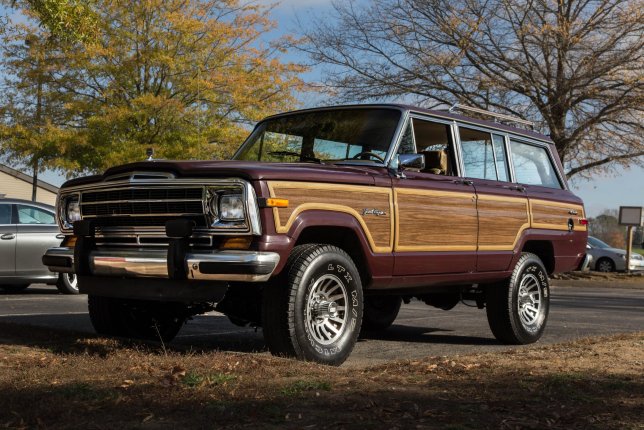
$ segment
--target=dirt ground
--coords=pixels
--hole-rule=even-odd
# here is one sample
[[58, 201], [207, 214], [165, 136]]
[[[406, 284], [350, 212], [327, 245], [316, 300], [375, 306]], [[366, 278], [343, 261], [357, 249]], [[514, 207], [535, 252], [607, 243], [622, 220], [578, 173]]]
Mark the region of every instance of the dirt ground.
[[76, 428], [99, 429], [130, 428], [152, 429], [167, 428], [239, 428], [356, 429], [360, 428], [535, 429], [644, 429], [644, 332], [496, 353], [404, 360], [366, 368], [333, 368], [291, 360], [251, 354], [165, 350], [163, 346], [139, 344], [72, 333], [2, 323], [0, 327], [0, 428]]

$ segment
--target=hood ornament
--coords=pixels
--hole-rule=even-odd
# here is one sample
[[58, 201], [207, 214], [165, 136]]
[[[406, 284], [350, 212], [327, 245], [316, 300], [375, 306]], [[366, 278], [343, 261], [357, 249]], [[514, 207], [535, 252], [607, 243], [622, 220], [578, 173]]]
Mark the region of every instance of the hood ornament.
[[153, 157], [154, 153], [154, 149], [150, 147], [146, 149], [146, 154], [147, 158], [146, 161], [154, 161]]

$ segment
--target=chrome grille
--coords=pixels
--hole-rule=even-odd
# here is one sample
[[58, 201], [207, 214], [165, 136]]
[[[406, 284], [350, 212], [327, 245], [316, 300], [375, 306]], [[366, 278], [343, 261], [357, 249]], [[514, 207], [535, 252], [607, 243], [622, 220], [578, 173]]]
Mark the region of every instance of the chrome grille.
[[125, 186], [106, 190], [88, 191], [81, 192], [80, 198], [81, 214], [83, 219], [94, 219], [96, 227], [163, 227], [166, 221], [180, 216], [194, 220], [198, 227], [203, 227], [207, 225], [206, 217], [204, 209], [204, 200], [205, 188], [201, 186], [170, 187], [150, 186], [145, 187]]

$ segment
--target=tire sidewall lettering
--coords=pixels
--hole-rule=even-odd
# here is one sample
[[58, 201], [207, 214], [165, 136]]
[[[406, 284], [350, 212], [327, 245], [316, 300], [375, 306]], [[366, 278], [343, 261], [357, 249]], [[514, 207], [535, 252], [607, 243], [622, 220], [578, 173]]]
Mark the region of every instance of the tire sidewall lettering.
[[[300, 300], [296, 300], [297, 314], [301, 316], [301, 321], [296, 324], [303, 326], [306, 346], [319, 355], [331, 358], [336, 355], [343, 352], [346, 348], [354, 345], [349, 341], [358, 324], [361, 313], [360, 302], [361, 295], [355, 279], [357, 274], [352, 274], [348, 264], [343, 263], [338, 257], [331, 254], [328, 258], [325, 254], [318, 257], [320, 261], [315, 261], [308, 267], [301, 284], [306, 286], [301, 293]], [[343, 285], [347, 293], [346, 313], [347, 319], [342, 333], [332, 344], [320, 344], [313, 336], [306, 321], [309, 295], [317, 280], [325, 274], [334, 275]], [[333, 258], [333, 262], [323, 261], [330, 257]]]

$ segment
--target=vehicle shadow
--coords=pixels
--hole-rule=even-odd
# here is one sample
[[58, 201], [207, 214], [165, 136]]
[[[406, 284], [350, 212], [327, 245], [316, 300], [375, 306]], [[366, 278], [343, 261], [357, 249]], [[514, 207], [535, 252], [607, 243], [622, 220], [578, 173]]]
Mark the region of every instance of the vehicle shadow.
[[56, 295], [60, 294], [56, 286], [49, 286], [41, 284], [36, 285], [38, 286], [31, 286], [23, 290], [15, 292], [16, 291], [9, 291], [5, 290], [1, 285], [0, 287], [0, 296], [22, 296], [45, 295]]
[[[11, 345], [34, 346], [63, 354], [84, 354], [104, 356], [126, 348], [145, 349], [152, 353], [164, 353], [169, 352], [179, 354], [222, 352], [260, 353], [267, 352], [261, 328], [234, 326], [224, 315], [213, 315], [197, 316], [186, 324], [176, 338], [170, 343], [163, 345], [159, 342], [136, 341], [128, 339], [103, 337], [96, 334], [86, 313], [73, 314], [16, 315], [0, 317], [0, 345]], [[362, 332], [359, 339], [360, 344], [372, 342], [413, 343], [463, 345], [495, 345], [499, 343], [490, 338], [444, 334], [451, 331], [437, 328], [400, 325], [393, 325], [389, 329], [378, 332]]]
[[485, 337], [465, 336], [449, 334], [432, 334], [435, 333], [445, 333], [453, 331], [437, 328], [416, 326], [398, 325], [395, 324], [385, 330], [379, 331], [364, 331], [360, 333], [359, 341], [385, 341], [415, 343], [440, 344], [463, 345], [499, 345], [498, 341], [492, 338]]

